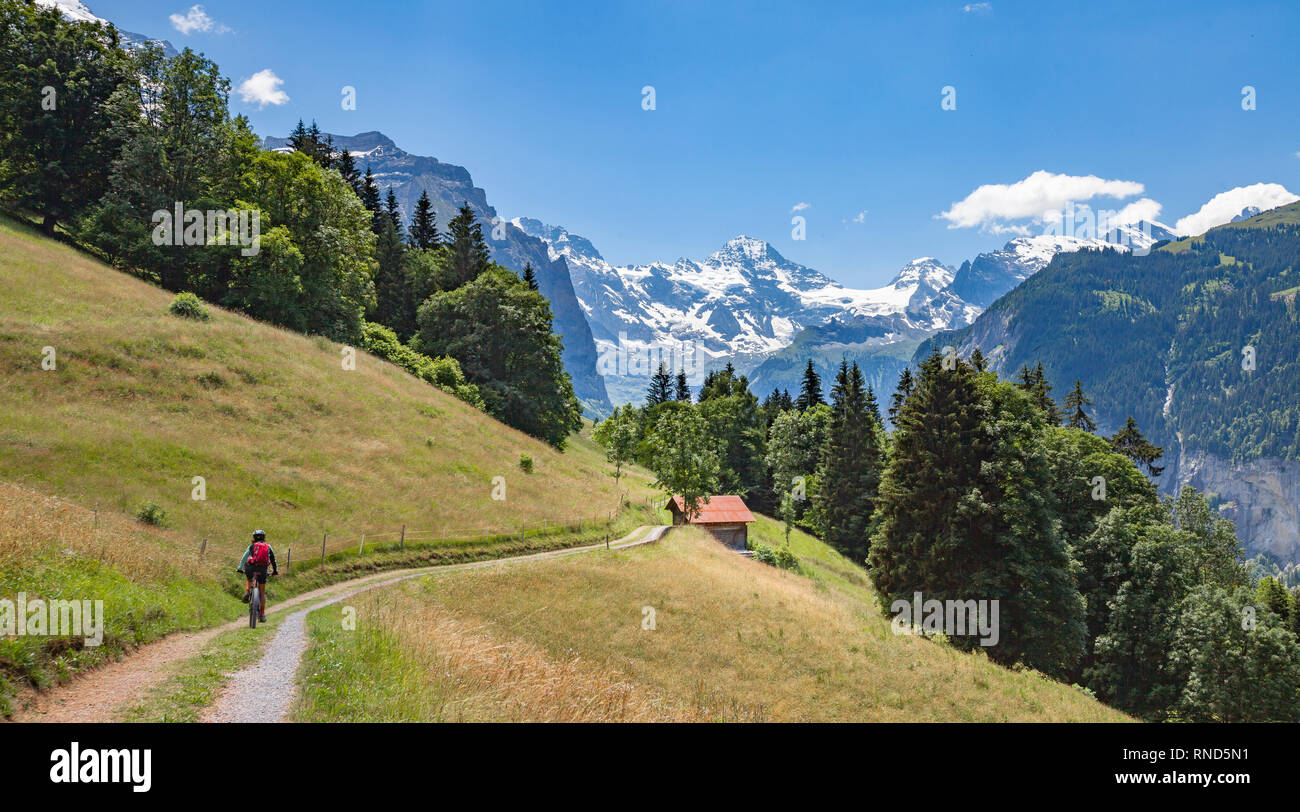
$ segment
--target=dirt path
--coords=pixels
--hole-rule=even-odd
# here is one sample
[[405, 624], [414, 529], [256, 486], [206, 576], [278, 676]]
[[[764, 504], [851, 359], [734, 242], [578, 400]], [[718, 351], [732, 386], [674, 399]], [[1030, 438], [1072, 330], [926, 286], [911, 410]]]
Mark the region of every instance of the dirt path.
[[[296, 675], [309, 641], [304, 622], [308, 613], [368, 590], [426, 575], [483, 568], [524, 561], [551, 559], [606, 548], [602, 544], [471, 563], [428, 568], [373, 580], [297, 610], [283, 620], [259, 662], [233, 675], [222, 693], [204, 718], [205, 722], [279, 722], [285, 719], [296, 695]], [[656, 541], [668, 530], [668, 526], [656, 526], [648, 529], [641, 528], [624, 538], [609, 545], [611, 549], [620, 549]]]
[[[111, 722], [122, 705], [142, 697], [172, 672], [167, 666], [197, 655], [210, 640], [223, 631], [239, 628], [248, 622], [244, 618], [198, 632], [174, 634], [144, 646], [121, 660], [106, 664], [66, 686], [18, 698], [21, 708], [13, 716], [14, 722]], [[272, 611], [278, 613], [304, 603], [311, 605], [288, 616], [268, 644], [268, 650], [256, 665], [238, 673], [207, 718], [212, 721], [224, 721], [233, 714], [230, 696], [237, 689], [244, 693], [265, 691], [273, 700], [269, 712], [259, 711], [261, 722], [282, 719], [293, 699], [292, 691], [297, 665], [306, 647], [305, 616], [310, 611], [366, 590], [431, 573], [469, 569], [587, 552], [606, 547], [600, 544], [465, 564], [441, 565], [378, 573], [316, 589], [279, 603]], [[658, 540], [668, 527], [640, 528], [609, 547], [624, 548]], [[252, 687], [251, 679], [273, 680], [270, 689]]]

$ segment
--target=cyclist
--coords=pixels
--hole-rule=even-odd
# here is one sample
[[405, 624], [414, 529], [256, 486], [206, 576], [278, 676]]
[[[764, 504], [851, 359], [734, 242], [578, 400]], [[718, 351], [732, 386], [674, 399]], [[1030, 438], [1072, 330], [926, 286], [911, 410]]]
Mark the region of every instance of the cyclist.
[[265, 531], [259, 529], [253, 532], [253, 540], [240, 558], [240, 565], [236, 571], [246, 575], [246, 589], [242, 600], [246, 603], [250, 602], [251, 587], [255, 578], [261, 587], [259, 591], [260, 598], [258, 610], [260, 622], [265, 622], [266, 594], [265, 586], [269, 567], [272, 575], [279, 575], [274, 551], [266, 541]]

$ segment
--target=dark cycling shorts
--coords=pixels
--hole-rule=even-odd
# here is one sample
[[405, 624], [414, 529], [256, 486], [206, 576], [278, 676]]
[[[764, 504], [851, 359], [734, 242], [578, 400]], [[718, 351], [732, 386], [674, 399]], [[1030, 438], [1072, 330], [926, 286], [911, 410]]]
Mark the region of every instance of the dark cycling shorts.
[[265, 585], [267, 581], [268, 566], [261, 566], [245, 565], [245, 574], [247, 579], [251, 580], [255, 577], [258, 584]]

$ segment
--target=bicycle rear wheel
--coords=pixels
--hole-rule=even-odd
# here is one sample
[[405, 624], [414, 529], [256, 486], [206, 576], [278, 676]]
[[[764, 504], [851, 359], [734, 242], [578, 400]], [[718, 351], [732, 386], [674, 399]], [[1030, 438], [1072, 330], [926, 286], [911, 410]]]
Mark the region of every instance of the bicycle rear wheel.
[[249, 627], [255, 629], [258, 621], [260, 606], [260, 586], [255, 583], [251, 591], [249, 605]]

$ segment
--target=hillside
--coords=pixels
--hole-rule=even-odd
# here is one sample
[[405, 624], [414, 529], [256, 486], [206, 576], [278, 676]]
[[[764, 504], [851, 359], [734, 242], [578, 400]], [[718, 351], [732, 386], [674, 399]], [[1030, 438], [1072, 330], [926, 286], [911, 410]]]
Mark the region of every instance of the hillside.
[[[339, 630], [337, 606], [311, 615], [312, 639], [295, 718], [311, 721], [903, 721], [1119, 721], [1127, 718], [1072, 688], [1027, 672], [1010, 671], [932, 640], [894, 634], [877, 609], [863, 570], [812, 538], [796, 531], [791, 540], [804, 574], [788, 572], [742, 557], [694, 529], [673, 533], [657, 544], [621, 551], [429, 577], [369, 593], [355, 600], [358, 626], [371, 630], [364, 635]], [[765, 543], [780, 544], [780, 525], [762, 517], [753, 530]], [[642, 628], [646, 606], [654, 609], [654, 630]]]
[[[280, 547], [296, 542], [319, 547], [322, 532], [349, 538], [401, 528], [447, 531], [450, 536], [509, 530], [524, 522], [562, 522], [609, 513], [618, 504], [613, 482], [604, 472], [600, 450], [581, 440], [566, 454], [505, 426], [387, 363], [358, 352], [355, 371], [344, 370], [341, 345], [268, 326], [215, 308], [206, 324], [169, 315], [170, 294], [40, 237], [11, 221], [0, 221], [0, 365], [7, 382], [0, 399], [0, 477], [130, 515], [144, 502], [155, 502], [167, 512], [167, 525], [197, 540], [205, 536], [236, 555], [253, 524], [263, 526]], [[191, 499], [195, 475], [206, 478], [206, 502]], [[41, 369], [44, 346], [55, 347], [57, 370]], [[492, 478], [506, 477], [505, 500], [492, 499]], [[518, 464], [522, 453], [534, 459], [535, 473], [525, 474]]]
[[1131, 414], [1151, 440], [1165, 449], [1160, 485], [1167, 492], [1184, 483], [1216, 495], [1251, 553], [1265, 552], [1283, 561], [1300, 561], [1300, 405], [1300, 341], [1294, 292], [1300, 284], [1300, 204], [1293, 204], [1168, 244], [1142, 258], [1109, 251], [1065, 254], [995, 303], [968, 328], [936, 336], [922, 344], [914, 361], [942, 345], [955, 345], [964, 356], [979, 346], [995, 370], [1007, 375], [1041, 360], [1059, 401], [1077, 378], [1093, 401], [1100, 433], [1114, 433]]
[[[82, 652], [48, 648], [37, 638], [6, 639], [0, 647], [0, 679], [46, 685], [96, 661], [170, 631], [227, 619], [238, 610], [231, 571], [253, 528], [265, 528], [284, 566], [292, 549], [294, 577], [278, 583], [281, 596], [358, 570], [452, 557], [462, 559], [572, 544], [645, 522], [646, 475], [632, 471], [622, 482], [633, 504], [622, 508], [599, 447], [578, 436], [563, 453], [494, 420], [386, 362], [358, 351], [354, 371], [343, 370], [342, 348], [211, 307], [208, 323], [170, 315], [171, 295], [6, 219], [0, 220], [0, 482], [6, 496], [0, 534], [0, 585], [5, 593], [116, 597], [105, 606], [112, 646]], [[133, 518], [145, 503], [166, 513], [156, 528]], [[330, 568], [313, 574], [327, 532]], [[44, 347], [54, 347], [55, 370], [42, 369]], [[504, 477], [504, 499], [493, 499], [493, 477]], [[195, 476], [203, 477], [206, 500], [194, 500]], [[405, 554], [392, 551], [407, 526]], [[521, 454], [532, 458], [533, 473], [521, 469]]]

